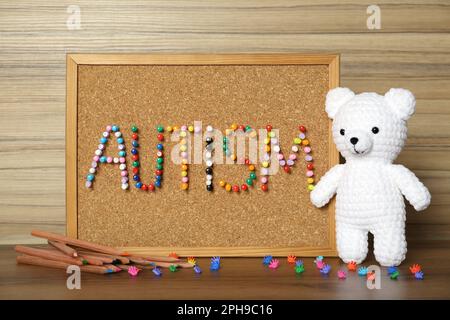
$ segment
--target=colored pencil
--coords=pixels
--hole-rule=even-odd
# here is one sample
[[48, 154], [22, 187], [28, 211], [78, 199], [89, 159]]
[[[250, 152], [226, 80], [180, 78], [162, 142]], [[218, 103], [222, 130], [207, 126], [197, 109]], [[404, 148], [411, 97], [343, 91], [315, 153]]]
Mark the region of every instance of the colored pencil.
[[86, 263], [87, 265], [102, 266], [104, 264], [103, 261], [90, 257], [84, 257], [80, 256], [80, 258], [83, 262], [84, 266]]
[[85, 259], [95, 260], [100, 261], [104, 264], [109, 264], [113, 263], [114, 260], [112, 258], [102, 257], [99, 256], [86, 254], [79, 252], [79, 256]]
[[76, 250], [68, 246], [64, 243], [56, 241], [48, 240], [48, 243], [57, 249], [69, 256], [73, 257], [77, 257], [78, 255]]
[[165, 262], [180, 262], [181, 260], [181, 259], [170, 257], [153, 256], [149, 256], [142, 254], [133, 254], [134, 257], [138, 257], [147, 260]]
[[[131, 266], [135, 266], [134, 265], [126, 264], [128, 265], [121, 264], [120, 264], [116, 265], [116, 266], [123, 270], [128, 270]], [[137, 267], [136, 265], [135, 267]], [[138, 269], [140, 269], [139, 267]]]
[[42, 258], [55, 261], [58, 261], [74, 265], [78, 265], [79, 266], [83, 265], [82, 261], [76, 258], [66, 256], [65, 254], [61, 254], [60, 252], [54, 252], [47, 250], [43, 249], [39, 249], [18, 245], [14, 248], [16, 252], [25, 254]]
[[[52, 268], [62, 269], [66, 270], [71, 264], [59, 261], [47, 260], [39, 257], [26, 255], [21, 255], [16, 257], [17, 264], [23, 264], [39, 266], [47, 267]], [[113, 273], [114, 271], [104, 267], [94, 266], [80, 266], [80, 270], [84, 272], [100, 274], [104, 274]]]
[[116, 271], [114, 272], [119, 272], [123, 270], [119, 267], [111, 264], [106, 264], [103, 266], [109, 269]]
[[114, 248], [98, 244], [95, 244], [87, 241], [76, 239], [70, 238], [62, 235], [44, 231], [38, 230], [34, 230], [30, 233], [34, 236], [42, 238], [49, 240], [62, 242], [66, 244], [75, 246], [79, 247], [98, 252], [114, 255], [123, 256], [128, 254], [126, 253]]
[[[79, 259], [82, 263], [82, 265], [86, 265], [86, 264], [90, 265], [101, 266], [105, 263], [103, 261], [94, 257], [86, 257], [79, 254], [77, 258], [74, 259]], [[52, 252], [60, 254], [64, 254], [57, 249], [53, 247], [48, 247], [50, 248], [42, 249], [45, 250], [52, 251]]]
[[86, 255], [102, 257], [112, 259], [113, 261], [116, 260], [120, 261], [121, 264], [129, 264], [130, 262], [130, 260], [126, 257], [119, 256], [115, 255], [110, 255], [96, 252], [83, 250], [82, 250], [77, 251], [81, 254], [86, 254]]
[[185, 262], [170, 262], [152, 261], [134, 257], [130, 255], [130, 259], [133, 263], [144, 266], [156, 266], [165, 268], [169, 268], [172, 265], [176, 265], [182, 268], [193, 268], [193, 265], [189, 263]]

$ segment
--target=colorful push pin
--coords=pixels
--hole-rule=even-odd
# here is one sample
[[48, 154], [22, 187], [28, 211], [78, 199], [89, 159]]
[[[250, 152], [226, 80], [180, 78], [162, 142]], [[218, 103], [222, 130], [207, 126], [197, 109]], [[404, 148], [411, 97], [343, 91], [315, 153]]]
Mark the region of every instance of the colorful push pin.
[[178, 266], [174, 264], [173, 264], [169, 266], [169, 270], [172, 272], [174, 272], [178, 271], [178, 267], [177, 269]]
[[152, 269], [152, 271], [155, 275], [159, 277], [160, 275], [161, 277], [162, 273], [160, 269], [161, 268], [156, 267]]
[[409, 269], [412, 274], [416, 274], [417, 272], [421, 271], [421, 266], [418, 264], [414, 264], [410, 267], [409, 268]]
[[273, 257], [270, 255], [266, 255], [268, 256], [264, 256], [263, 260], [263, 264], [265, 265], [269, 265], [272, 260]]
[[331, 266], [328, 264], [324, 264], [322, 268], [320, 269], [320, 273], [322, 273], [324, 275], [328, 275], [331, 270]]
[[317, 264], [318, 261], [323, 261], [323, 256], [317, 256], [315, 260], [314, 259], [314, 264]]
[[394, 280], [398, 280], [397, 279], [399, 275], [399, 271], [398, 270], [390, 274], [390, 279]]
[[201, 274], [202, 272], [201, 268], [197, 265], [195, 265], [193, 269], [196, 274]]
[[424, 276], [424, 273], [421, 271], [419, 271], [414, 274], [415, 278], [415, 279], [419, 280], [423, 280]]
[[172, 253], [169, 253], [168, 257], [171, 257], [177, 259], [180, 257], [174, 252], [170, 252]]
[[296, 265], [295, 267], [295, 271], [298, 275], [299, 274], [303, 273], [305, 269], [304, 270], [304, 265], [302, 264], [300, 265]]
[[196, 265], [196, 259], [193, 257], [188, 257], [187, 260], [187, 262], [191, 264]]
[[304, 264], [302, 260], [297, 260], [295, 263], [296, 266], [303, 266]]
[[368, 272], [368, 271], [367, 267], [361, 266], [362, 267], [358, 268], [358, 275], [361, 276], [366, 276]]
[[356, 271], [357, 269], [357, 263], [355, 261], [351, 261], [347, 263], [347, 267], [348, 271]]
[[269, 267], [269, 268], [273, 269], [277, 269], [279, 266], [279, 261], [278, 259], [274, 259], [270, 262]]
[[130, 266], [128, 269], [128, 273], [132, 276], [134, 277], [137, 276], [140, 270], [139, 268], [138, 270], [138, 268], [134, 266]]
[[347, 273], [343, 270], [338, 270], [337, 275], [338, 279], [342, 280], [346, 279], [347, 275]]
[[388, 274], [389, 275], [390, 275], [396, 272], [397, 272], [397, 267], [393, 266], [390, 267], [389, 266], [387, 270]]
[[216, 262], [211, 262], [210, 266], [210, 270], [213, 271], [218, 271], [220, 268], [220, 264]]
[[320, 260], [316, 262], [316, 266], [319, 270], [323, 268], [325, 264], [322, 260]]
[[216, 256], [217, 257], [212, 257], [211, 260], [212, 263], [216, 263], [220, 265], [220, 257]]
[[296, 260], [297, 259], [295, 255], [288, 255], [287, 260], [288, 263], [291, 264], [295, 264]]

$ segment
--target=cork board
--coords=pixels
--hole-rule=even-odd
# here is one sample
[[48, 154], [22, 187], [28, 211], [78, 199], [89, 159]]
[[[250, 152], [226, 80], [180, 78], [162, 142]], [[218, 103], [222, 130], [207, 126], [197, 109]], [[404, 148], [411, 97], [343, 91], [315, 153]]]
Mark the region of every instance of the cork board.
[[[258, 183], [248, 192], [229, 193], [218, 186], [219, 180], [241, 185], [249, 172], [245, 165], [214, 165], [214, 192], [205, 191], [205, 163], [189, 165], [189, 191], [180, 190], [180, 166], [170, 162], [170, 152], [165, 150], [163, 186], [154, 193], [144, 192], [135, 188], [131, 182], [128, 191], [121, 190], [118, 165], [101, 164], [96, 176], [93, 188], [85, 188], [86, 176], [102, 133], [107, 125], [116, 124], [120, 126], [127, 150], [131, 149], [131, 125], [139, 127], [140, 176], [144, 183], [152, 181], [156, 162], [157, 126], [180, 125], [201, 121], [204, 129], [208, 124], [224, 131], [233, 123], [247, 124], [256, 129], [263, 128], [269, 123], [279, 130], [279, 138], [282, 149], [288, 155], [299, 125], [305, 125], [313, 152], [316, 179], [320, 178], [330, 167], [338, 162], [338, 155], [331, 140], [330, 123], [324, 111], [324, 99], [328, 90], [338, 85], [338, 57], [334, 55], [113, 55], [71, 54], [67, 60], [67, 230], [69, 235], [83, 239], [117, 247], [125, 247], [130, 251], [163, 254], [174, 251], [182, 255], [260, 256], [264, 254], [310, 256], [318, 254], [335, 255], [334, 222], [334, 204], [319, 210], [310, 204], [307, 188], [306, 164], [301, 153], [291, 173], [287, 174], [282, 170], [270, 178], [269, 191], [261, 191]], [[117, 155], [117, 142], [110, 140], [104, 154], [113, 156]], [[169, 150], [177, 143], [166, 139], [164, 149]], [[131, 168], [132, 159], [126, 154], [127, 167]]]

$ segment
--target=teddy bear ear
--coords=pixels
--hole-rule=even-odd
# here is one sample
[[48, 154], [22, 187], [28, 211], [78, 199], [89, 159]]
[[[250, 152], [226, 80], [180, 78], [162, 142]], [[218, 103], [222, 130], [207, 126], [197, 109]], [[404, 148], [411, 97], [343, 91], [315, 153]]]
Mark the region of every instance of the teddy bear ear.
[[400, 88], [391, 88], [385, 95], [384, 97], [389, 107], [394, 114], [401, 119], [405, 121], [411, 117], [415, 110], [415, 98], [413, 94], [408, 90]]
[[333, 89], [329, 91], [326, 97], [325, 109], [330, 119], [333, 119], [337, 113], [340, 107], [342, 106], [352, 99], [355, 95], [350, 89], [346, 88], [339, 87]]

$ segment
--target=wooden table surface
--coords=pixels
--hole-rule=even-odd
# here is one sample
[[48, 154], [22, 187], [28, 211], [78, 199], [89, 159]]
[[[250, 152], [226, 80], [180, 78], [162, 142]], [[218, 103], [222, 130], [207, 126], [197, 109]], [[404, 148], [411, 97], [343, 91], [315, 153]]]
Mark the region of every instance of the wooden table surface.
[[[324, 258], [333, 267], [329, 277], [323, 277], [313, 265], [313, 258], [304, 258], [306, 272], [299, 276], [295, 274], [292, 266], [288, 265], [285, 258], [280, 258], [281, 264], [278, 270], [271, 270], [263, 266], [260, 258], [222, 258], [222, 269], [217, 272], [211, 272], [208, 268], [208, 259], [197, 259], [204, 272], [198, 276], [191, 269], [172, 273], [165, 269], [162, 278], [156, 278], [150, 270], [145, 270], [136, 278], [131, 278], [126, 272], [110, 275], [81, 274], [81, 290], [67, 290], [66, 285], [67, 275], [64, 270], [50, 269], [32, 266], [16, 265], [15, 258], [16, 254], [11, 246], [0, 246], [0, 299], [184, 299], [440, 299], [450, 299], [450, 265], [449, 242], [435, 241], [411, 245], [407, 258], [400, 268], [400, 277], [396, 280], [390, 280], [386, 274], [386, 268], [382, 268], [381, 290], [367, 290], [364, 278], [358, 277], [357, 273], [349, 273], [347, 280], [337, 280], [336, 273], [339, 268], [346, 268], [338, 258]], [[415, 280], [408, 270], [408, 266], [414, 263], [421, 264], [425, 273], [425, 280]], [[371, 256], [364, 265], [374, 264], [374, 260]]]

